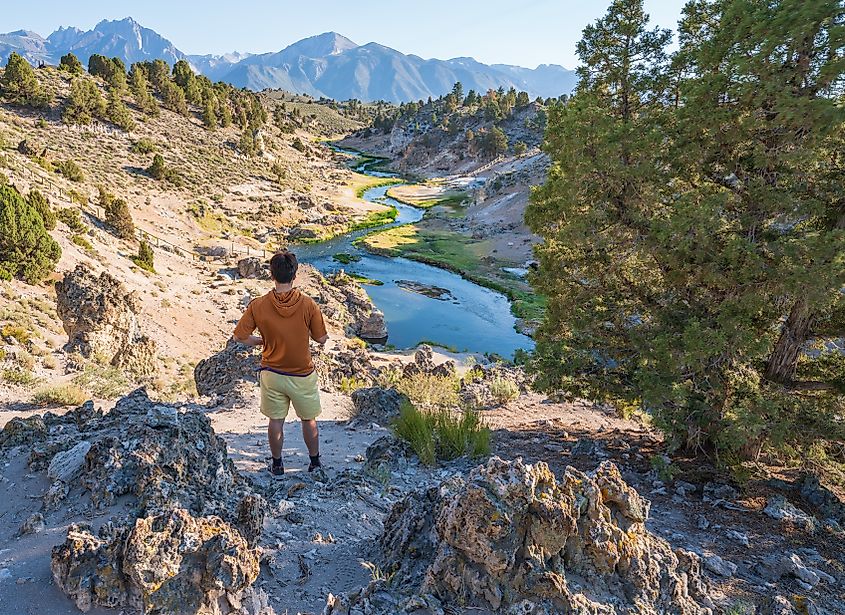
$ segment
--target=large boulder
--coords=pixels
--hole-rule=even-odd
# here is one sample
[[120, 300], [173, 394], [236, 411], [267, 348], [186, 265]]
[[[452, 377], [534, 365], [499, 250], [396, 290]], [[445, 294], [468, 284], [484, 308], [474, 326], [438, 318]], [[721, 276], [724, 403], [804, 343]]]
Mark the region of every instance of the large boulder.
[[365, 340], [371, 340], [386, 341], [388, 337], [388, 332], [387, 325], [385, 320], [384, 313], [374, 307], [368, 315], [361, 321], [358, 335]]
[[140, 302], [136, 293], [127, 291], [123, 284], [107, 272], [103, 272], [98, 276], [84, 265], [80, 264], [56, 283], [57, 311], [68, 338], [65, 350], [71, 353], [77, 353], [86, 358], [96, 358], [108, 363], [130, 369], [140, 369], [138, 375], [150, 375], [157, 371], [156, 346], [154, 341], [142, 335], [139, 329], [138, 317], [141, 311]]
[[393, 571], [389, 591], [378, 581], [350, 597], [330, 597], [325, 614], [401, 612], [411, 605], [444, 608], [450, 605], [473, 606], [499, 613], [527, 613], [534, 614], [571, 613], [610, 614], [633, 613], [697, 615], [713, 612], [696, 555], [676, 549], [644, 528], [651, 504], [623, 481], [616, 466], [606, 461], [589, 475], [568, 467], [559, 482], [544, 462], [532, 465], [495, 458], [471, 471], [467, 478], [452, 478], [437, 488], [416, 492], [396, 504], [386, 520], [380, 544], [382, 554], [381, 569]]
[[388, 389], [376, 386], [357, 389], [351, 393], [351, 400], [355, 409], [355, 422], [374, 422], [386, 426], [399, 415], [404, 396], [394, 389]]
[[238, 273], [241, 278], [251, 279], [258, 278], [269, 278], [268, 270], [265, 268], [266, 262], [259, 258], [250, 256], [240, 259], [237, 264]]
[[64, 543], [53, 548], [51, 567], [55, 582], [83, 612], [96, 605], [111, 608], [129, 607], [148, 615], [182, 615], [240, 613], [242, 600], [259, 574], [259, 557], [238, 531], [218, 517], [195, 517], [182, 508], [161, 514], [137, 519], [131, 528], [107, 525], [95, 536], [87, 526], [72, 526]]

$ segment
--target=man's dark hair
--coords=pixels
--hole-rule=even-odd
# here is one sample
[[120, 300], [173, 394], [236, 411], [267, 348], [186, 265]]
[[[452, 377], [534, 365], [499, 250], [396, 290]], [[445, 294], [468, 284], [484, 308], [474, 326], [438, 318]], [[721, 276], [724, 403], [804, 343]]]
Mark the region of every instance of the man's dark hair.
[[295, 254], [286, 250], [283, 250], [273, 255], [270, 261], [271, 274], [274, 280], [280, 283], [291, 283], [295, 276], [298, 268], [298, 262]]

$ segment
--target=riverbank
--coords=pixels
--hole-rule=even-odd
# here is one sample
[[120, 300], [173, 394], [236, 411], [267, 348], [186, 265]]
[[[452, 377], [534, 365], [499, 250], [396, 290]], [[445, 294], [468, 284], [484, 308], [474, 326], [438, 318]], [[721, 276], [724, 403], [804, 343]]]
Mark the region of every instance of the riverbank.
[[433, 228], [438, 225], [429, 215], [420, 222], [372, 232], [356, 240], [355, 245], [375, 254], [388, 257], [402, 257], [449, 270], [472, 282], [503, 294], [510, 300], [511, 312], [517, 319], [516, 327], [519, 332], [530, 335], [542, 317], [545, 306], [545, 299], [535, 294], [526, 280], [506, 271], [506, 269], [518, 269], [520, 264], [497, 258], [490, 253], [494, 250], [491, 240], [479, 239], [442, 228]]

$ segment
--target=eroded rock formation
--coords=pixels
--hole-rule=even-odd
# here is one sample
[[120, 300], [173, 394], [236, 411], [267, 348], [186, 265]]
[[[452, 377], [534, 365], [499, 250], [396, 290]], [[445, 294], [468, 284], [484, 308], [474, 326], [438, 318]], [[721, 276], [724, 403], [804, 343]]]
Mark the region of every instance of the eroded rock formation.
[[73, 271], [66, 274], [63, 280], [56, 283], [57, 311], [69, 339], [64, 349], [70, 353], [77, 353], [86, 358], [95, 358], [123, 368], [138, 376], [150, 376], [158, 370], [158, 362], [155, 342], [141, 333], [138, 322], [138, 316], [141, 312], [140, 303], [136, 294], [128, 291], [118, 280], [106, 272], [97, 275], [80, 263]]
[[380, 545], [382, 553], [381, 569], [392, 573], [389, 592], [384, 582], [374, 581], [368, 588], [348, 597], [330, 597], [325, 613], [333, 615], [356, 613], [395, 613], [413, 605], [439, 613], [447, 605], [475, 606], [499, 613], [541, 614], [562, 613], [616, 614], [621, 613], [674, 613], [685, 615], [712, 613], [712, 607], [702, 580], [699, 558], [690, 552], [672, 549], [667, 542], [645, 530], [650, 503], [624, 482], [615, 466], [605, 461], [590, 476], [570, 467], [558, 482], [546, 464], [526, 465], [521, 460], [507, 461], [494, 457], [464, 478], [452, 478], [437, 488], [417, 492], [395, 505], [387, 519]]
[[0, 448], [23, 446], [29, 451], [29, 465], [34, 471], [46, 470], [53, 483], [44, 496], [45, 510], [60, 508], [71, 489], [86, 491], [94, 508], [104, 508], [123, 497], [129, 506], [127, 514], [107, 524], [96, 534], [87, 526], [72, 526], [64, 543], [52, 551], [52, 570], [56, 582], [83, 611], [95, 606], [136, 608], [146, 615], [182, 614], [269, 613], [265, 598], [249, 589], [258, 574], [258, 556], [254, 549], [261, 532], [267, 505], [262, 497], [253, 492], [251, 484], [239, 474], [227, 454], [226, 442], [215, 434], [207, 417], [193, 407], [152, 402], [141, 388], [119, 401], [108, 414], [94, 409], [91, 401], [59, 417], [50, 413], [25, 419], [12, 419], [0, 432]]
[[253, 348], [230, 339], [222, 350], [207, 358], [200, 361], [195, 368], [194, 376], [198, 393], [205, 396], [216, 396], [220, 403], [240, 401], [244, 399], [250, 387], [254, 387], [256, 383], [256, 371], [260, 364], [260, 353]]

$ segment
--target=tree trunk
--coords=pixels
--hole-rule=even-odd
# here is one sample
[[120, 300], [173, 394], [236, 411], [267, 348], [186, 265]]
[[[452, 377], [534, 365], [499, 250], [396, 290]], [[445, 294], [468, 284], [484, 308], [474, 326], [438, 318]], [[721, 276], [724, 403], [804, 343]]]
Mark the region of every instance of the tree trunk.
[[807, 304], [806, 299], [802, 297], [795, 302], [783, 327], [779, 338], [769, 359], [764, 376], [768, 380], [785, 384], [789, 383], [794, 380], [797, 364], [803, 345], [809, 337], [814, 316]]

